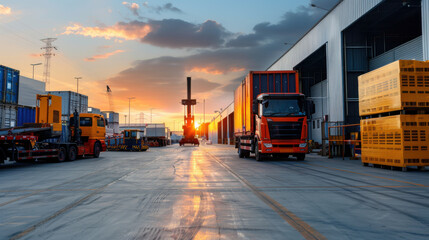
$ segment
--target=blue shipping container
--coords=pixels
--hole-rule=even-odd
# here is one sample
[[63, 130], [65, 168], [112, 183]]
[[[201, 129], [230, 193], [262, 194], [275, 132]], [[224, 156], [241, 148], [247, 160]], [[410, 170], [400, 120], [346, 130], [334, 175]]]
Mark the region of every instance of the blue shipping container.
[[18, 107], [17, 122], [17, 127], [25, 125], [23, 124], [25, 123], [35, 123], [35, 118], [36, 112], [35, 108]]
[[16, 104], [18, 103], [19, 85], [19, 76], [20, 72], [17, 70], [3, 66], [0, 65], [0, 81], [1, 79], [0, 88], [0, 99], [2, 103]]

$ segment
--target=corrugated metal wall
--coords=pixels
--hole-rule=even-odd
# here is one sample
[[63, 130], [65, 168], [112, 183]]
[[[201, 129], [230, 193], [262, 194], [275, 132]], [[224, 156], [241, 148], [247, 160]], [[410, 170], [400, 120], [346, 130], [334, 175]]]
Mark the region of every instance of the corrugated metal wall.
[[[233, 137], [234, 136], [229, 136], [230, 135], [229, 131], [225, 131], [227, 132], [226, 134], [227, 136], [221, 136], [225, 133], [223, 133], [223, 129], [229, 129], [230, 125], [234, 123], [227, 120], [226, 123], [221, 120], [227, 119], [230, 114], [234, 112], [234, 103], [232, 103], [229, 105], [218, 115], [210, 122], [208, 130], [209, 139], [212, 143], [216, 144], [220, 140]], [[220, 135], [219, 137], [219, 124], [221, 128]]]
[[40, 81], [34, 80], [33, 79], [22, 76], [20, 76], [19, 94], [18, 103], [19, 105], [23, 106], [36, 107], [36, 95], [39, 94], [45, 94], [45, 83]]
[[422, 36], [414, 39], [408, 42], [386, 52], [374, 58], [369, 61], [369, 70], [373, 70], [383, 66], [394, 61], [401, 59], [408, 59], [423, 60], [422, 41]]
[[344, 121], [344, 110], [343, 106], [339, 106], [339, 103], [344, 104], [342, 53], [342, 39], [341, 32], [347, 27], [362, 16], [371, 9], [383, 0], [344, 0], [323, 19], [309, 32], [300, 40], [284, 55], [271, 66], [268, 70], [285, 70], [292, 69], [303, 60], [322, 46], [327, 43], [327, 63], [328, 95], [328, 106], [327, 113], [332, 121]]
[[422, 36], [423, 56], [423, 60], [429, 60], [429, 0], [422, 0]]

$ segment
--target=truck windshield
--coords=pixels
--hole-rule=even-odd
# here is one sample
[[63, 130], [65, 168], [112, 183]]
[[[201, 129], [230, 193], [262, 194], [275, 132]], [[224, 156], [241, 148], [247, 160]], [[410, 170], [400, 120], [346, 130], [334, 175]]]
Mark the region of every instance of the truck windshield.
[[298, 99], [269, 99], [264, 101], [262, 105], [263, 111], [263, 116], [301, 116], [305, 115], [304, 105], [303, 102]]
[[136, 138], [137, 137], [137, 133], [138, 132], [135, 131], [131, 132], [131, 136], [132, 138]]

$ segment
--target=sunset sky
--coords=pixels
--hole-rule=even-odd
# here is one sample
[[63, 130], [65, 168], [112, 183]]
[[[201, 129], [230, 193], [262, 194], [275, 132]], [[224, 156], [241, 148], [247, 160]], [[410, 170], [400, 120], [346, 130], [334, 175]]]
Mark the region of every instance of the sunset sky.
[[[20, 70], [22, 75], [32, 77], [32, 63], [44, 62], [41, 56], [43, 43], [39, 40], [48, 37], [58, 38], [53, 44], [57, 49], [51, 63], [51, 90], [76, 91], [76, 76], [81, 77], [79, 92], [89, 96], [89, 105], [104, 110], [113, 110], [121, 113], [120, 121], [124, 122], [124, 114], [128, 114], [128, 97], [136, 97], [131, 103], [131, 122], [140, 123], [139, 112], [145, 112], [145, 122], [149, 122], [150, 109], [153, 108], [153, 122], [165, 122], [174, 130], [179, 130], [183, 116], [183, 108], [180, 104], [180, 100], [186, 97], [186, 76], [193, 78], [193, 96], [199, 103], [196, 108], [196, 121], [202, 120], [203, 102], [206, 98], [206, 121], [210, 120], [214, 112], [233, 101], [233, 90], [248, 70], [264, 70], [280, 56], [326, 13], [326, 11], [308, 6], [311, 2], [329, 10], [338, 0], [215, 0], [147, 1], [79, 0], [0, 0], [0, 64]], [[112, 90], [113, 106], [109, 106], [106, 91], [106, 83]], [[42, 79], [44, 66], [37, 66], [36, 71], [36, 79]]]

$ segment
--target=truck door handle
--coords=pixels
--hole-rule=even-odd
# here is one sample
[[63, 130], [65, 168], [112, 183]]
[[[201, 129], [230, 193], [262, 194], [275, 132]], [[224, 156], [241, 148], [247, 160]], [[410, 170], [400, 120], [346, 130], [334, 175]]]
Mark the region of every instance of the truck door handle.
[[99, 131], [96, 132], [99, 133]]

